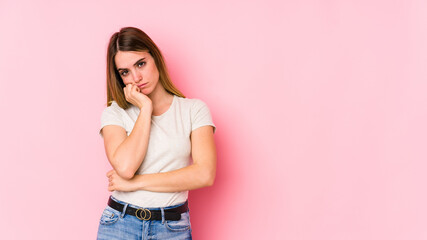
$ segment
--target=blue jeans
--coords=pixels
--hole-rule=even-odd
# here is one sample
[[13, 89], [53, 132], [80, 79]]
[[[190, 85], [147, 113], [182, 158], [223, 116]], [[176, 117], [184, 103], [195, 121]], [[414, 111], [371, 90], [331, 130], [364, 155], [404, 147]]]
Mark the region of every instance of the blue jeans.
[[102, 214], [99, 225], [97, 236], [97, 240], [113, 240], [124, 239], [128, 240], [157, 239], [168, 239], [185, 240], [192, 239], [189, 210], [186, 212], [181, 214], [181, 219], [176, 221], [166, 220], [164, 218], [163, 210], [166, 209], [177, 207], [184, 204], [184, 203], [163, 208], [147, 208], [150, 210], [162, 210], [162, 220], [140, 220], [135, 216], [124, 213], [127, 206], [128, 207], [141, 208], [140, 207], [115, 199], [117, 198], [111, 197], [116, 201], [124, 205], [125, 205], [123, 211], [116, 210], [107, 205]]

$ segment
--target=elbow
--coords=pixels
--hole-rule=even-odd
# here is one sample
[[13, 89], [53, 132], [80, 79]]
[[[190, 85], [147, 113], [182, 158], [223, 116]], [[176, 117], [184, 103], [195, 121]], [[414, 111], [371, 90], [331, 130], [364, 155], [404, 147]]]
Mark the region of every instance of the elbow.
[[215, 179], [215, 173], [209, 173], [207, 174], [206, 174], [203, 180], [203, 185], [204, 187], [208, 187], [213, 186]]
[[133, 178], [134, 176], [134, 174], [128, 171], [126, 173], [126, 171], [124, 172], [120, 173], [122, 174], [118, 173], [119, 176], [126, 180], [129, 180]]
[[213, 186], [215, 178], [214, 180], [214, 178], [210, 178], [206, 181], [205, 186], [208, 187]]
[[122, 178], [126, 180], [129, 180], [133, 178], [137, 170], [138, 169], [134, 169], [127, 161], [125, 161], [120, 157], [114, 156], [117, 154], [114, 154], [110, 162], [117, 174]]
[[119, 166], [116, 170], [117, 174], [122, 178], [126, 180], [129, 180], [133, 178], [135, 174], [135, 171], [134, 171], [128, 167], [124, 166]]
[[197, 173], [198, 177], [198, 181], [199, 187], [208, 187], [213, 186], [215, 179], [216, 172], [216, 168], [215, 166], [211, 166], [195, 165], [198, 166], [198, 171]]
[[[129, 180], [133, 178], [135, 174], [136, 170], [133, 169], [129, 166], [125, 164], [123, 164], [125, 162], [121, 161], [119, 160], [121, 159], [114, 158], [114, 159], [110, 161], [111, 165], [118, 175], [122, 178], [126, 180]], [[119, 164], [120, 162], [121, 164]]]

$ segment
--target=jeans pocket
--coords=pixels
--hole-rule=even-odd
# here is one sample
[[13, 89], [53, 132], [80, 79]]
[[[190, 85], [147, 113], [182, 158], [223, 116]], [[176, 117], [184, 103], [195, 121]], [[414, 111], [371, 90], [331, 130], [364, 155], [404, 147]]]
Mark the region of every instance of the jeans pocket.
[[179, 220], [174, 221], [170, 220], [165, 221], [165, 227], [171, 231], [185, 231], [190, 229], [191, 227], [191, 225], [189, 217], [189, 213], [188, 211], [186, 212], [181, 214], [181, 219]]
[[108, 225], [113, 224], [118, 221], [120, 213], [120, 212], [108, 206], [104, 209], [104, 210], [100, 219], [100, 224], [104, 225]]

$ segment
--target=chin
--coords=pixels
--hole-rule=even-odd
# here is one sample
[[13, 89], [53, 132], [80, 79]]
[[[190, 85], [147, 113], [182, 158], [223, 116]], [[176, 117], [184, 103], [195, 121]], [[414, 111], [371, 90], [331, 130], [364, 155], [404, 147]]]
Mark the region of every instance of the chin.
[[153, 92], [148, 89], [142, 89], [141, 92], [146, 95], [148, 95], [152, 93]]

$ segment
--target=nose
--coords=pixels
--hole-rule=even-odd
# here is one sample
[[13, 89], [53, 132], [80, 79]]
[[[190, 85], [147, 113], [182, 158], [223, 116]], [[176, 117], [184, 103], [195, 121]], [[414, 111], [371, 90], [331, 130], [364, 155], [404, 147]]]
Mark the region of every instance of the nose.
[[137, 70], [135, 71], [133, 71], [133, 79], [135, 83], [138, 83], [142, 78], [142, 74]]

